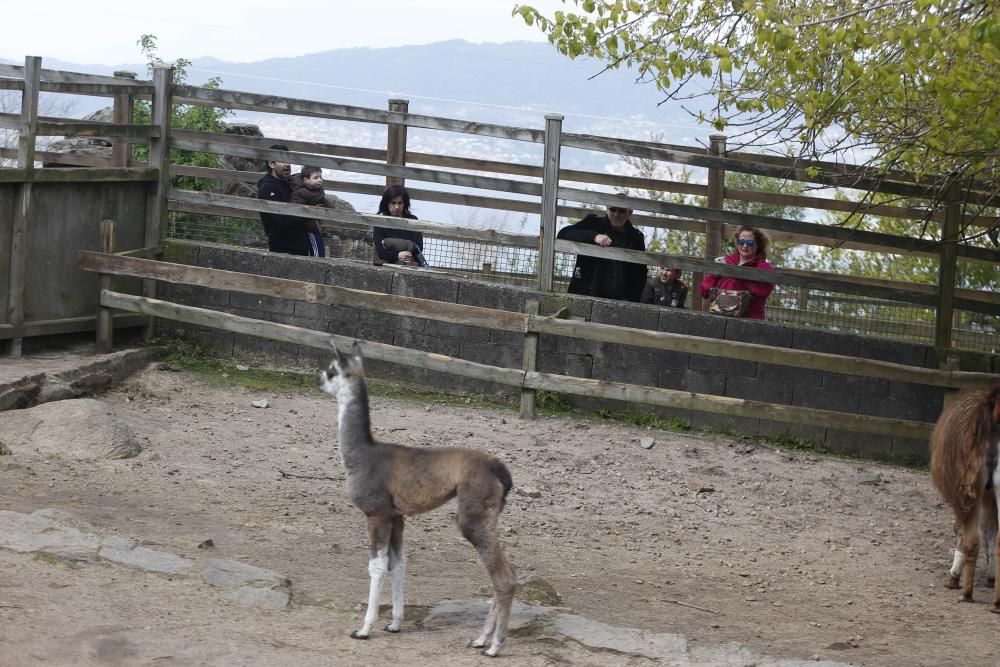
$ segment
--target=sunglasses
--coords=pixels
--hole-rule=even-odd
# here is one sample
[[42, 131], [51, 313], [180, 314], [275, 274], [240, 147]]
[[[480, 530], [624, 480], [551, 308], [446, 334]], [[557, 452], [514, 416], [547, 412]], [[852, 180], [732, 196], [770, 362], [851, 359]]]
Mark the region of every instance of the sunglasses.
[[751, 247], [756, 245], [756, 240], [752, 239], [737, 239], [737, 245], [741, 247]]
[[608, 207], [608, 211], [613, 214], [619, 214], [619, 215], [627, 213], [629, 209], [618, 207]]

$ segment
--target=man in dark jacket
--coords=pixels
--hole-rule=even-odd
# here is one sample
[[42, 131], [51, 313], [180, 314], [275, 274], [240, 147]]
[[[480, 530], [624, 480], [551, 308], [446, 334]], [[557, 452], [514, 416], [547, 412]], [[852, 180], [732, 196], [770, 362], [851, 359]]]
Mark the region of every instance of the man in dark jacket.
[[[647, 274], [646, 265], [628, 262], [578, 255], [573, 275], [568, 289], [569, 293], [638, 302], [645, 286]], [[630, 223], [631, 208], [608, 207], [606, 215], [591, 214], [582, 220], [559, 231], [556, 238], [582, 243], [593, 244], [604, 247], [612, 247], [645, 251], [644, 235]]]
[[[269, 251], [297, 255], [310, 255], [310, 246], [308, 235], [309, 219], [282, 214], [261, 212], [260, 216], [268, 242]], [[288, 162], [274, 161], [267, 161], [268, 171], [258, 182], [257, 196], [259, 200], [289, 203], [291, 199], [291, 190], [288, 180], [291, 174], [291, 166]], [[272, 145], [271, 149], [288, 151], [288, 147], [281, 145]]]

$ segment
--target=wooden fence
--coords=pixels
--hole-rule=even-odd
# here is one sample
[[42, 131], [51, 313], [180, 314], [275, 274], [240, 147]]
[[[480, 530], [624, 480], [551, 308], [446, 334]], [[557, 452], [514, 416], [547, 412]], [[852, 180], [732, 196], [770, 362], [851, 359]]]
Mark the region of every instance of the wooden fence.
[[[110, 254], [81, 251], [78, 268], [100, 274], [104, 285], [113, 276], [125, 276], [300, 301], [313, 304], [346, 306], [405, 316], [524, 334], [523, 368], [502, 368], [423, 351], [374, 342], [364, 342], [365, 355], [375, 359], [516, 387], [522, 393], [521, 417], [535, 417], [535, 392], [540, 390], [753, 418], [918, 439], [927, 439], [932, 425], [927, 423], [845, 413], [538, 372], [538, 335], [560, 336], [734, 359], [752, 358], [759, 362], [952, 388], [988, 386], [996, 381], [996, 375], [912, 367], [888, 362], [623, 327], [538, 315], [538, 301], [528, 303], [526, 314], [340, 287]], [[99, 301], [102, 311], [119, 310], [326, 350], [331, 340], [347, 346], [352, 340], [343, 336], [145, 297], [125, 294], [102, 288]], [[111, 349], [110, 329], [100, 331], [102, 349]]]
[[[76, 157], [34, 154], [35, 138], [42, 135], [111, 137], [121, 144], [148, 143], [151, 157], [145, 166], [130, 160], [128, 152], [119, 150], [107, 161], [91, 159], [91, 165], [121, 170], [146, 166], [155, 177], [150, 183], [143, 247], [152, 250], [163, 243], [167, 210], [247, 217], [266, 210], [317, 218], [339, 228], [367, 229], [385, 220], [378, 217], [171, 188], [170, 177], [183, 175], [223, 180], [257, 180], [259, 173], [173, 165], [169, 161], [170, 148], [310, 164], [343, 172], [379, 176], [390, 182], [415, 181], [504, 194], [497, 196], [413, 189], [413, 194], [427, 201], [540, 214], [538, 234], [513, 234], [424, 221], [392, 221], [396, 225], [459, 240], [486, 242], [538, 251], [538, 287], [550, 291], [556, 253], [570, 253], [656, 265], [670, 264], [698, 274], [708, 272], [818, 290], [898, 301], [935, 309], [935, 345], [948, 350], [955, 309], [996, 316], [1000, 311], [1000, 294], [954, 287], [958, 262], [1000, 264], [1000, 252], [959, 242], [961, 229], [981, 229], [998, 224], [998, 218], [967, 215], [965, 206], [992, 203], [988, 195], [952, 184], [944, 191], [929, 189], [903, 173], [883, 177], [857, 167], [818, 162], [810, 163], [769, 156], [726, 153], [725, 137], [713, 136], [709, 150], [562, 132], [560, 115], [547, 115], [543, 130], [411, 114], [404, 101], [394, 100], [383, 110], [228, 90], [172, 85], [170, 67], [156, 67], [151, 81], [42, 70], [40, 58], [27, 57], [24, 67], [0, 65], [0, 89], [23, 91], [21, 114], [0, 114], [0, 127], [19, 130], [18, 150], [0, 149], [0, 157], [16, 157], [21, 169], [32, 170], [35, 159], [80, 163]], [[937, 286], [785, 269], [768, 272], [714, 263], [725, 236], [741, 223], [763, 228], [777, 241], [935, 258], [940, 266]], [[170, 108], [177, 103], [381, 124], [387, 127], [386, 150], [273, 138], [258, 138], [171, 129]], [[637, 210], [632, 222], [641, 226], [705, 234], [705, 258], [607, 248], [558, 240], [555, 236], [557, 216], [578, 217], [592, 206], [621, 205]], [[926, 220], [940, 226], [941, 242], [723, 210], [727, 199]], [[530, 165], [406, 151], [407, 129], [420, 128], [542, 145], [542, 164]], [[941, 208], [856, 204], [829, 199], [732, 190], [725, 187], [725, 173], [732, 171], [834, 187], [863, 188], [904, 198], [944, 201]], [[708, 169], [707, 185], [560, 169], [560, 156], [565, 148], [642, 158]], [[38, 118], [37, 101], [40, 90], [114, 98], [115, 124]], [[706, 196], [707, 206], [701, 207], [596, 190], [585, 186], [629, 188]], [[134, 98], [152, 98], [152, 121], [149, 126], [132, 124], [129, 114]], [[377, 193], [378, 185], [328, 181], [330, 191]], [[143, 296], [155, 297], [155, 282], [145, 281]], [[272, 142], [287, 144], [289, 151], [269, 149]]]

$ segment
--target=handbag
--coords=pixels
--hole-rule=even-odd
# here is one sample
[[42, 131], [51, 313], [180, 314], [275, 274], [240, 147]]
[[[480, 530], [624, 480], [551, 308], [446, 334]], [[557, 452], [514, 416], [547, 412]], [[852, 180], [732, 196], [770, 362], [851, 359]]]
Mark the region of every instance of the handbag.
[[743, 317], [748, 309], [752, 296], [750, 292], [746, 290], [737, 290], [712, 288], [710, 292], [710, 299], [709, 312], [731, 317]]

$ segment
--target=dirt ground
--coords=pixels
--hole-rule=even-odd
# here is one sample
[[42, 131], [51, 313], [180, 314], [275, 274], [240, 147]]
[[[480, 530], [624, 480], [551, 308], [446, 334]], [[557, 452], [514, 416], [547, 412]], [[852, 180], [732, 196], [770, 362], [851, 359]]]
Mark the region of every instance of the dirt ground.
[[[738, 642], [770, 656], [798, 659], [818, 658], [867, 665], [991, 665], [1000, 661], [1000, 615], [991, 614], [982, 563], [973, 604], [956, 604], [957, 593], [941, 585], [951, 552], [951, 518], [923, 472], [778, 450], [735, 440], [555, 417], [522, 423], [514, 411], [374, 396], [371, 413], [377, 438], [413, 445], [465, 446], [491, 451], [507, 462], [516, 483], [501, 522], [506, 548], [521, 576], [535, 574], [551, 582], [572, 612], [609, 624], [684, 634], [693, 643]], [[133, 460], [84, 462], [13, 455], [0, 458], [0, 508], [24, 512], [52, 506], [85, 518], [98, 532], [126, 535], [180, 555], [199, 556], [197, 545], [211, 537], [216, 557], [236, 559], [283, 573], [302, 591], [332, 607], [300, 606], [284, 611], [267, 611], [228, 604], [216, 588], [99, 563], [79, 566], [0, 551], [0, 664], [465, 664], [482, 659], [464, 645], [476, 631], [406, 627], [395, 637], [379, 631], [368, 643], [348, 640], [367, 592], [366, 524], [342, 493], [343, 474], [337, 451], [335, 401], [317, 392], [266, 392], [211, 384], [192, 374], [152, 368], [103, 396], [143, 439], [145, 451]], [[446, 507], [408, 521], [408, 604], [427, 605], [445, 598], [485, 597], [486, 576]], [[581, 646], [511, 636], [503, 648], [510, 665], [643, 665], [643, 657], [591, 653]], [[251, 407], [266, 398], [270, 408]]]

